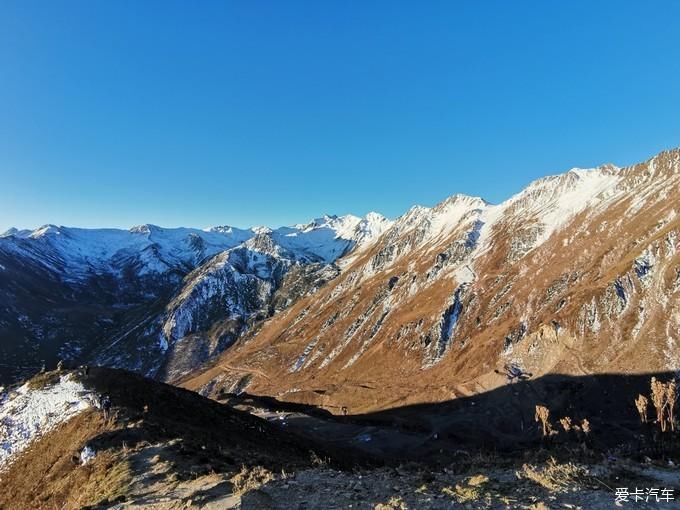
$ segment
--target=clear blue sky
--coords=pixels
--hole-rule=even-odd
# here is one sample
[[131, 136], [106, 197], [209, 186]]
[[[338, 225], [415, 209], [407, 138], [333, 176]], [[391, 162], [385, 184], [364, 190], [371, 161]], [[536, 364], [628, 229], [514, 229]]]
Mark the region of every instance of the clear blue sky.
[[432, 205], [457, 191], [499, 202], [539, 176], [607, 162], [629, 165], [680, 143], [680, 2], [476, 1], [409, 2], [385, 1], [203, 1], [3, 0], [0, 4], [0, 229], [53, 223], [80, 226], [129, 226], [146, 222], [169, 226], [284, 224], [303, 221], [326, 212], [364, 214], [372, 209], [396, 217], [414, 204]]

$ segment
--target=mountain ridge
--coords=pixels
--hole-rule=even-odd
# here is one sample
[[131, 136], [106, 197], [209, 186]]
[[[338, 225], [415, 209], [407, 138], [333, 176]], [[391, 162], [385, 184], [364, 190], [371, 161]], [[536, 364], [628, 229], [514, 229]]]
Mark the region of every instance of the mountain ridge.
[[[0, 353], [3, 364], [12, 364], [23, 344], [24, 359], [87, 361], [129, 369], [168, 380], [182, 379], [235, 344], [258, 334], [272, 318], [293, 313], [300, 301], [313, 299], [316, 307], [330, 307], [336, 300], [348, 309], [329, 315], [316, 332], [335, 331], [336, 337], [361, 345], [341, 365], [348, 370], [380, 344], [381, 330], [393, 330], [398, 339], [415, 333], [428, 347], [422, 366], [435, 366], [446, 356], [460, 331], [468, 329], [470, 299], [504, 282], [492, 304], [497, 309], [487, 323], [494, 324], [517, 305], [502, 300], [503, 288], [512, 288], [531, 271], [523, 263], [554, 256], [551, 240], [567, 231], [576, 220], [616, 209], [620, 228], [623, 215], [638, 215], [669, 194], [657, 182], [676, 185], [679, 149], [673, 149], [635, 166], [621, 168], [608, 164], [591, 169], [576, 169], [539, 179], [498, 205], [479, 198], [456, 193], [431, 207], [415, 206], [393, 221], [373, 212], [364, 217], [325, 215], [306, 223], [275, 229], [256, 227], [246, 230], [225, 226], [202, 229], [167, 229], [147, 224], [128, 229], [84, 229], [48, 226], [29, 232], [13, 230], [0, 237], [0, 303], [0, 320], [8, 340]], [[288, 366], [305, 367], [323, 361], [325, 369], [346, 349], [342, 343], [320, 355], [321, 340], [310, 338]], [[523, 338], [532, 322], [520, 313], [516, 323], [500, 336], [513, 339]], [[363, 311], [339, 332], [333, 324], [353, 315], [357, 306]], [[582, 227], [561, 242], [564, 251], [588, 228]], [[638, 255], [639, 271], [648, 271], [653, 257]], [[375, 295], [362, 297], [362, 286], [379, 284]], [[411, 323], [422, 307], [436, 315]], [[665, 207], [669, 223], [674, 209]], [[410, 309], [395, 311], [409, 301]], [[369, 305], [356, 305], [369, 298]], [[299, 330], [300, 339], [309, 335]]]
[[[314, 405], [345, 406], [364, 411], [388, 407], [394, 403], [434, 401], [501, 385], [503, 364], [516, 363], [537, 375], [557, 370], [575, 374], [604, 371], [680, 370], [678, 353], [680, 266], [678, 203], [674, 197], [680, 196], [680, 150], [673, 149], [631, 167], [602, 166], [592, 171], [574, 171], [536, 181], [500, 205], [475, 204], [457, 209], [456, 204], [413, 209], [399, 219], [372, 246], [343, 267], [343, 272], [311, 299], [307, 297], [268, 321], [221, 356], [220, 360], [184, 383], [199, 390], [210, 380], [211, 391], [229, 391], [233, 384], [243, 383], [243, 370], [257, 369], [248, 380], [247, 391]], [[231, 373], [225, 366], [238, 367], [242, 373]], [[626, 361], [617, 348], [637, 362]], [[373, 390], [355, 390], [368, 384]]]

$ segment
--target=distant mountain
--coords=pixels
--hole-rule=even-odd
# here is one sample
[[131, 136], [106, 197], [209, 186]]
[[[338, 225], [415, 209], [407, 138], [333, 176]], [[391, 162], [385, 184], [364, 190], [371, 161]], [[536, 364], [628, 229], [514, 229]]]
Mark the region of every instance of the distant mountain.
[[493, 389], [505, 383], [504, 366], [515, 364], [534, 374], [634, 373], [680, 371], [680, 149], [664, 152], [644, 163], [624, 168], [607, 165], [592, 169], [577, 169], [539, 180], [501, 204], [492, 205], [480, 198], [456, 195], [431, 208], [415, 207], [398, 219], [365, 249], [345, 258], [341, 273], [311, 297], [303, 298], [246, 335], [216, 363], [185, 381], [186, 386], [208, 392], [238, 389], [331, 408], [349, 407], [353, 413], [415, 402], [440, 401]]
[[230, 345], [242, 332], [337, 275], [336, 259], [369, 246], [391, 223], [373, 212], [363, 219], [353, 216], [325, 216], [307, 224], [273, 230], [262, 227], [245, 230], [224, 226], [203, 230], [183, 228], [167, 229], [147, 224], [127, 230], [107, 229], [81, 229], [46, 225], [34, 231], [11, 229], [0, 236], [0, 374], [6, 379], [26, 375], [45, 362], [52, 365], [58, 360], [100, 363], [132, 369], [150, 375], [168, 379], [203, 362]]

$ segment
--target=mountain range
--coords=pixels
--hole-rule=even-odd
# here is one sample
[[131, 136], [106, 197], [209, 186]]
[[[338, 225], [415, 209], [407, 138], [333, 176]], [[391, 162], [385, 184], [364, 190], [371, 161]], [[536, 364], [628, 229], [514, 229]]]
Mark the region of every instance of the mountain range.
[[166, 379], [193, 368], [230, 345], [243, 332], [340, 273], [336, 261], [344, 255], [370, 245], [391, 223], [373, 212], [362, 219], [354, 216], [324, 216], [305, 224], [273, 230], [262, 226], [246, 230], [223, 226], [203, 230], [183, 228], [167, 229], [147, 224], [127, 230], [70, 228], [47, 225], [33, 231], [11, 229], [0, 236], [0, 372], [6, 380], [27, 375], [44, 363], [52, 365], [59, 360], [74, 363], [87, 362], [131, 369], [146, 375]]
[[475, 197], [455, 194], [433, 207], [415, 206], [393, 222], [374, 212], [365, 216], [324, 216], [309, 223], [276, 229], [219, 227], [203, 230], [145, 225], [128, 230], [88, 230], [48, 225], [33, 231], [10, 230], [0, 237], [0, 375], [10, 381], [35, 371], [40, 359], [51, 365], [60, 360], [124, 368], [214, 395], [221, 391], [247, 391], [318, 406], [374, 410], [400, 403], [430, 402], [471, 395], [503, 384], [503, 367], [512, 363], [536, 375], [554, 372], [569, 374], [678, 370], [680, 366], [680, 218], [680, 150], [674, 148], [638, 165], [622, 168], [607, 164], [593, 169], [577, 169], [537, 180], [500, 205]]

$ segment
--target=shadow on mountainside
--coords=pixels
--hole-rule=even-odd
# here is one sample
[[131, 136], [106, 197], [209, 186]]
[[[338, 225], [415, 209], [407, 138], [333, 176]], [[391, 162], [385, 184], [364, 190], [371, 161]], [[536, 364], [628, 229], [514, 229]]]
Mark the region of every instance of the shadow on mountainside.
[[[622, 448], [631, 455], [662, 455], [670, 447], [677, 447], [677, 441], [659, 440], [657, 424], [642, 425], [634, 401], [640, 393], [649, 396], [651, 376], [665, 382], [676, 376], [672, 371], [651, 374], [604, 374], [587, 376], [549, 375], [505, 385], [490, 391], [445, 402], [410, 405], [362, 415], [334, 416], [325, 410], [304, 404], [281, 402], [273, 398], [242, 394], [238, 396], [225, 394], [220, 397], [232, 405], [241, 406], [269, 418], [284, 414], [286, 427], [294, 433], [301, 433], [318, 441], [344, 444], [386, 461], [404, 459], [450, 462], [452, 454], [462, 450], [512, 452], [564, 445], [587, 445], [589, 450], [603, 453]], [[534, 420], [537, 404], [549, 408], [552, 427], [559, 432], [547, 440], [542, 437], [541, 425]], [[563, 432], [558, 420], [568, 416], [576, 425], [586, 418], [590, 425], [590, 433]], [[655, 413], [650, 403], [649, 413], [650, 421], [654, 421]]]
[[[550, 375], [505, 386], [481, 394], [440, 403], [413, 405], [362, 415], [335, 416], [318, 408], [249, 395], [222, 395], [228, 406], [185, 390], [119, 370], [92, 367], [87, 375], [72, 372], [91, 392], [110, 396], [113, 416], [107, 420], [93, 408], [65, 422], [36, 441], [1, 475], [0, 508], [94, 508], [126, 505], [131, 501], [151, 506], [170, 500], [203, 504], [221, 498], [233, 498], [241, 487], [259, 486], [276, 476], [285, 484], [286, 474], [317, 468], [342, 468], [351, 474], [355, 468], [388, 465], [382, 473], [398, 470], [397, 465], [413, 464], [424, 478], [444, 465], [455, 471], [506, 468], [512, 472], [524, 462], [545, 462], [552, 457], [571, 462], [598, 462], [610, 456], [661, 458], [679, 453], [678, 440], [652, 438], [656, 425], [641, 426], [633, 400], [640, 393], [648, 394], [651, 375], [665, 382], [675, 374], [566, 376]], [[586, 439], [561, 432], [546, 444], [534, 419], [535, 405], [549, 407], [555, 429], [557, 419], [568, 416], [576, 422], [588, 418], [592, 431]], [[86, 445], [97, 451], [95, 459], [84, 466], [79, 462], [79, 454]], [[51, 380], [67, 372], [47, 372], [32, 381]], [[257, 491], [250, 490], [246, 498], [264, 497]]]

